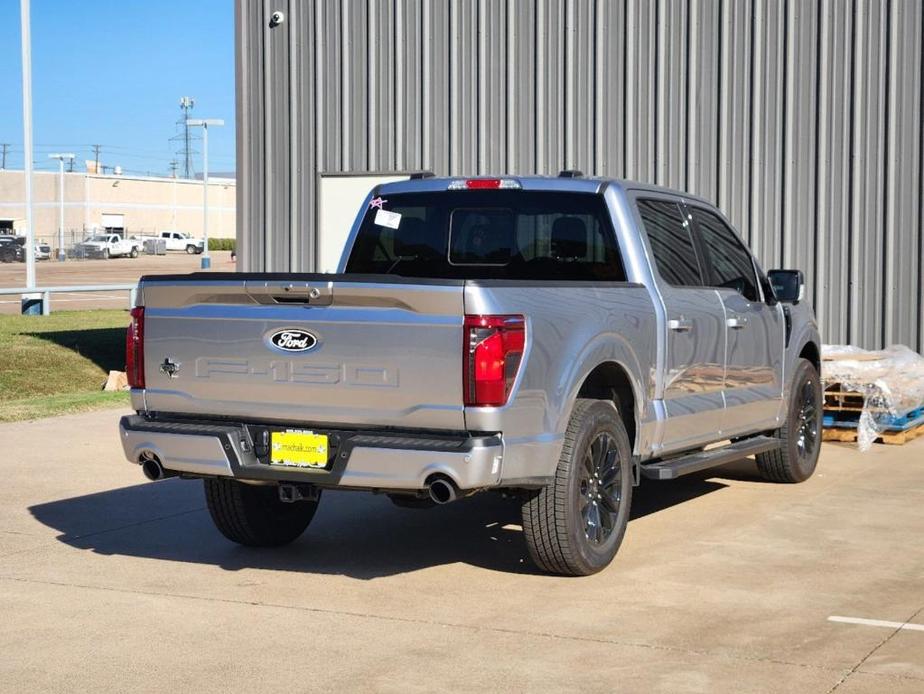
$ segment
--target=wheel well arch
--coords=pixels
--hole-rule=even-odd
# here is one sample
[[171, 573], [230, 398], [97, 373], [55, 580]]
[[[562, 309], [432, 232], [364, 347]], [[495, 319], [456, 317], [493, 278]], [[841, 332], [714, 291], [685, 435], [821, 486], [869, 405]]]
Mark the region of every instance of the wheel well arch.
[[802, 348], [798, 356], [811, 362], [819, 373], [821, 369], [820, 352], [818, 347], [814, 342], [808, 341]]
[[636, 399], [632, 381], [628, 373], [623, 366], [616, 362], [608, 361], [597, 365], [585, 378], [576, 397], [581, 398], [609, 400], [616, 404], [624, 423], [632, 450], [635, 448], [637, 434]]

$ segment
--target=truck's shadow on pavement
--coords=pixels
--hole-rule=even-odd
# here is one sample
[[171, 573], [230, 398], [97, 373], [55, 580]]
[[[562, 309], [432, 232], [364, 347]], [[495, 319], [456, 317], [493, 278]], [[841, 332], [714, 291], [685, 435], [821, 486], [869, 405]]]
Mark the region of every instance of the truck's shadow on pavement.
[[[118, 555], [215, 565], [230, 571], [248, 568], [345, 575], [362, 580], [404, 573], [442, 564], [462, 562], [492, 570], [519, 573], [534, 573], [520, 527], [518, 501], [487, 492], [441, 507], [424, 510], [398, 509], [385, 497], [353, 492], [325, 492], [315, 519], [302, 538], [287, 547], [268, 549], [244, 548], [228, 542], [213, 526], [204, 505], [203, 489], [199, 482], [175, 480], [149, 483], [37, 505], [29, 509], [38, 521], [61, 532], [57, 539], [70, 546], [108, 556]], [[637, 519], [727, 487], [712, 477], [692, 477], [668, 483], [644, 483], [634, 491], [632, 518]], [[753, 463], [744, 462], [721, 469], [720, 476], [732, 479], [754, 479]]]

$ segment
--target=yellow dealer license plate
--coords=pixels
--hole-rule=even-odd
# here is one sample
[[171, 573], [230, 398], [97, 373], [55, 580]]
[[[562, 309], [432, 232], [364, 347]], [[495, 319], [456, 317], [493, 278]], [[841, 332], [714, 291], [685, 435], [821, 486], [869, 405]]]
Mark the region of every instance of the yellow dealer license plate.
[[293, 430], [275, 431], [271, 433], [271, 442], [270, 463], [276, 465], [307, 468], [325, 468], [328, 463], [328, 436], [309, 431]]

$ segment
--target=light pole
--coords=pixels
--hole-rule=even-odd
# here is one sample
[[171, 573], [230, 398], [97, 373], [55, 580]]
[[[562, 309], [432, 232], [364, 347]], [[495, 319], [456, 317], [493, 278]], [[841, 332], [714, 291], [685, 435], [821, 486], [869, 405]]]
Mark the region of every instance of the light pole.
[[[21, 39], [23, 123], [24, 137], [24, 160], [26, 219], [26, 244], [25, 251], [27, 288], [34, 289], [36, 280], [35, 273], [32, 184], [33, 159], [32, 124], [32, 102], [30, 0], [21, 0]], [[22, 313], [27, 314], [41, 313], [41, 301], [35, 301], [35, 295], [27, 294], [22, 297]]]
[[203, 231], [204, 243], [203, 256], [201, 260], [201, 269], [210, 269], [210, 260], [208, 244], [208, 130], [209, 126], [223, 126], [225, 122], [221, 119], [187, 119], [186, 124], [191, 127], [202, 127], [203, 131], [203, 198], [204, 202], [203, 207]]
[[64, 210], [65, 185], [64, 166], [65, 160], [73, 161], [76, 156], [72, 153], [55, 153], [49, 155], [49, 158], [59, 160], [59, 187], [60, 191], [59, 208], [59, 245], [57, 257], [58, 261], [64, 261], [66, 256], [64, 244], [65, 208]]

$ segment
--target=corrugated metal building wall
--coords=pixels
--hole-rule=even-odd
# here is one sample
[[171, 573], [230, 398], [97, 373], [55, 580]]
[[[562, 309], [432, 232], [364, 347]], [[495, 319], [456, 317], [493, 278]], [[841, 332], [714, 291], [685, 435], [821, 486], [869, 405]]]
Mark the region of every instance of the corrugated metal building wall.
[[[730, 217], [767, 267], [803, 267], [826, 342], [849, 342], [868, 347], [897, 342], [924, 348], [922, 161], [923, 0], [238, 0], [238, 233], [244, 270], [312, 270], [317, 172], [430, 169], [437, 174], [554, 173], [563, 168], [651, 182], [694, 192], [716, 202]], [[283, 11], [285, 22], [271, 28], [272, 12]]]

